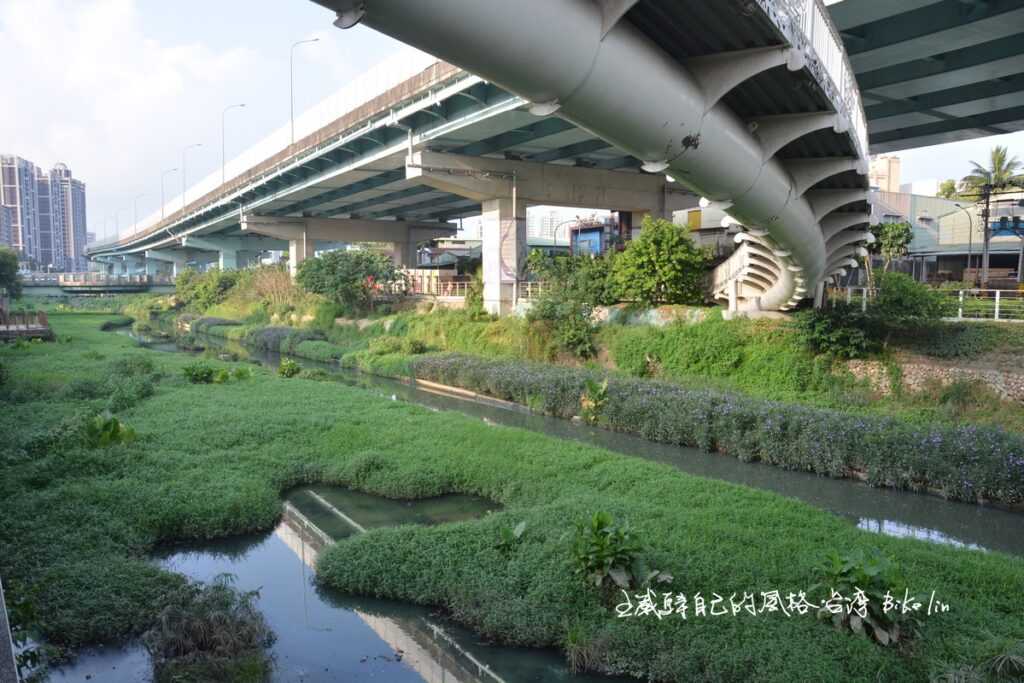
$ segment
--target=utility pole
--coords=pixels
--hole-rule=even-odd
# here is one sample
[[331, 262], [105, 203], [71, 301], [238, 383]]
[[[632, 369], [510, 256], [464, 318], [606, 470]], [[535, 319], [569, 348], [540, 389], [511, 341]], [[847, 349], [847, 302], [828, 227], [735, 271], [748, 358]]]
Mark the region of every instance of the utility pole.
[[991, 235], [990, 218], [990, 206], [991, 192], [993, 188], [991, 184], [986, 184], [982, 186], [982, 190], [984, 201], [984, 207], [982, 211], [983, 233], [983, 244], [981, 286], [984, 289], [988, 289], [990, 252], [990, 239]]

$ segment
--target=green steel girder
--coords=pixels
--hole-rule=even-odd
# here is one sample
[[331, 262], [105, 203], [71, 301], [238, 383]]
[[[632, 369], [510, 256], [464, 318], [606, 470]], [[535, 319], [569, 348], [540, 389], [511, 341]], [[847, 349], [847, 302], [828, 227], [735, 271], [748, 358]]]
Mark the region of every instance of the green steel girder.
[[527, 126], [509, 131], [447, 151], [458, 154], [473, 156], [480, 156], [503, 151], [518, 145], [527, 143], [531, 141], [570, 130], [574, 128], [573, 124], [558, 118], [547, 118]]
[[983, 2], [966, 2], [962, 0], [944, 0], [891, 17], [845, 29], [842, 33], [848, 54], [852, 56], [952, 29], [968, 30], [971, 23], [998, 16], [1024, 7], [1024, 0], [987, 0]]
[[869, 97], [872, 89], [903, 83], [1013, 57], [1021, 57], [1024, 52], [1024, 32], [980, 44], [976, 46], [956, 50], [857, 74], [858, 85], [863, 93]]
[[394, 171], [388, 171], [348, 185], [330, 190], [300, 201], [293, 203], [270, 212], [271, 215], [281, 216], [293, 213], [306, 211], [320, 205], [335, 201], [355, 194], [387, 185], [405, 179], [404, 169]]
[[592, 152], [604, 149], [611, 147], [611, 145], [603, 140], [599, 139], [592, 139], [530, 155], [524, 159], [534, 162], [547, 162], [580, 156]]
[[1017, 74], [1008, 77], [975, 83], [970, 85], [914, 96], [904, 99], [896, 99], [864, 108], [868, 120], [874, 120], [911, 113], [924, 112], [939, 108], [998, 96], [1018, 92], [1024, 90], [1024, 74]]
[[957, 118], [882, 132], [872, 136], [871, 141], [873, 145], [877, 145], [920, 137], [973, 129], [984, 129], [1002, 123], [1024, 120], [1024, 106], [984, 113], [969, 117]]
[[417, 186], [400, 190], [364, 200], [350, 204], [329, 208], [325, 210], [314, 213], [315, 216], [333, 216], [345, 213], [353, 214], [357, 213], [362, 209], [372, 207], [382, 203], [396, 201], [426, 193], [436, 191], [431, 188], [424, 186]]
[[450, 195], [442, 197], [435, 198], [417, 203], [404, 205], [390, 209], [382, 210], [365, 214], [361, 214], [361, 217], [369, 219], [375, 219], [387, 216], [393, 216], [398, 214], [405, 215], [412, 213], [417, 213], [422, 209], [427, 209], [445, 206], [462, 201], [466, 201], [466, 199], [457, 195]]

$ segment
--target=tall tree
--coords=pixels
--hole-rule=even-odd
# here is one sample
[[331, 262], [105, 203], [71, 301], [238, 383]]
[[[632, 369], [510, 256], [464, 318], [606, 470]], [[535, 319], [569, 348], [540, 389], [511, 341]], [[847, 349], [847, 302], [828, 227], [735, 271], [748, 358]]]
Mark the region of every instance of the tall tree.
[[1024, 176], [1018, 174], [1022, 167], [1021, 161], [1016, 157], [1010, 157], [1006, 146], [994, 146], [990, 153], [989, 166], [985, 167], [977, 162], [971, 161], [973, 168], [972, 172], [962, 180], [965, 187], [978, 192], [983, 185], [991, 185], [993, 189], [1000, 189], [1019, 186], [1024, 186]]
[[16, 252], [8, 247], [0, 246], [0, 293], [5, 290], [8, 296], [15, 299], [20, 297], [22, 290], [22, 285], [18, 272], [18, 257]]
[[938, 195], [939, 197], [951, 200], [957, 199], [959, 195], [957, 184], [955, 180], [951, 179], [947, 179], [940, 183], [938, 189]]
[[906, 222], [879, 223], [870, 227], [875, 237], [875, 241], [872, 246], [872, 250], [882, 255], [884, 260], [884, 271], [889, 271], [892, 261], [897, 258], [907, 253], [908, 247], [913, 238], [913, 227]]

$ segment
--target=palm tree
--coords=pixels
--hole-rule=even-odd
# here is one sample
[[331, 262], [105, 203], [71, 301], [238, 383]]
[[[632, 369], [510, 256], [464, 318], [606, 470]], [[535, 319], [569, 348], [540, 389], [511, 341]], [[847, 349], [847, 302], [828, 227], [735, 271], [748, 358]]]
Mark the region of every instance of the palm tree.
[[989, 185], [994, 189], [1000, 189], [1024, 185], [1024, 178], [1016, 172], [1023, 167], [1018, 157], [1008, 157], [1008, 149], [1003, 146], [994, 146], [990, 153], [990, 167], [986, 168], [977, 162], [971, 161], [973, 168], [972, 172], [962, 180], [963, 186], [967, 189], [978, 191], [985, 185]]

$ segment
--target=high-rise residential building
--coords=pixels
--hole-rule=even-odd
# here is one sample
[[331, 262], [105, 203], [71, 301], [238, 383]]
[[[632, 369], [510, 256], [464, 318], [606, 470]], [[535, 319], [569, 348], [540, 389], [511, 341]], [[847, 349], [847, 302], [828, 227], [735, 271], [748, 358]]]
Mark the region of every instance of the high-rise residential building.
[[86, 260], [84, 256], [84, 249], [87, 243], [86, 201], [85, 184], [81, 181], [72, 177], [72, 173], [65, 164], [57, 163], [50, 173], [51, 185], [54, 205], [60, 207], [54, 210], [55, 215], [60, 215], [63, 223], [64, 259], [63, 270], [86, 270]]
[[35, 268], [58, 270], [83, 270], [87, 264], [83, 252], [87, 239], [85, 184], [74, 178], [66, 165], [59, 162], [47, 173], [28, 160], [12, 155], [0, 155], [0, 241], [19, 251], [20, 259]]
[[12, 209], [9, 244], [20, 253], [22, 259], [28, 261], [38, 260], [38, 227], [37, 182], [37, 169], [33, 163], [25, 159], [11, 155], [0, 155], [0, 205]]
[[899, 156], [891, 155], [875, 155], [870, 158], [869, 173], [869, 185], [885, 192], [900, 192], [901, 161]]
[[5, 245], [10, 246], [12, 243], [12, 237], [14, 218], [14, 208], [0, 204], [0, 245]]

